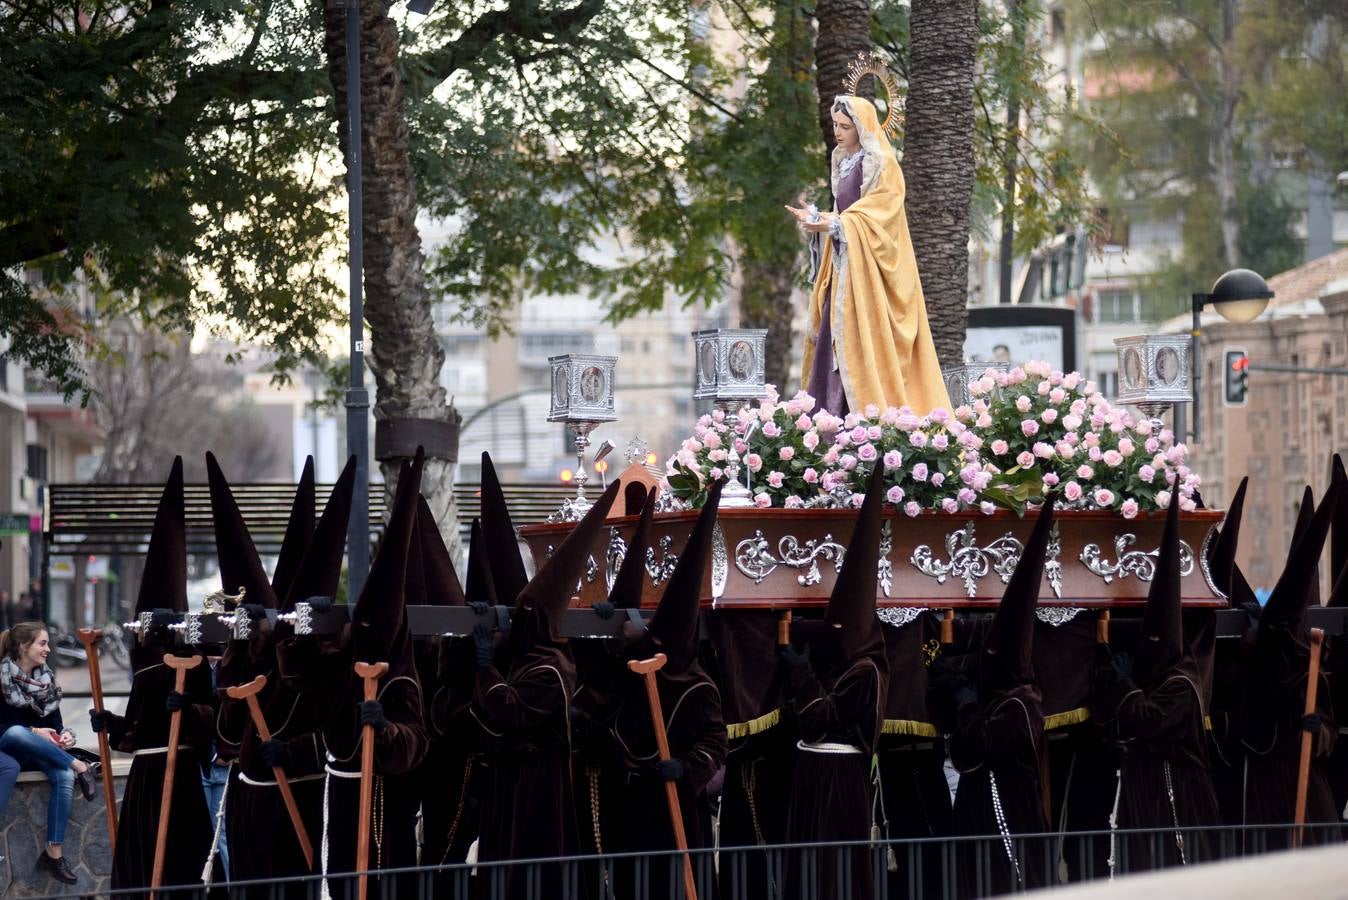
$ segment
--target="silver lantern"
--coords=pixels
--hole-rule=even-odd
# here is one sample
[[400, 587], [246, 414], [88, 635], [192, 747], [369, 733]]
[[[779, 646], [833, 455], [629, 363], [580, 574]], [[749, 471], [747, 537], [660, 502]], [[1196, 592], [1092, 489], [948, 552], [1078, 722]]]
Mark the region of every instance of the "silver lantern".
[[739, 481], [740, 460], [734, 444], [734, 433], [740, 421], [740, 411], [746, 404], [761, 401], [766, 394], [765, 373], [765, 355], [766, 329], [715, 329], [693, 332], [695, 359], [695, 399], [712, 399], [716, 407], [725, 413], [725, 420], [731, 429], [726, 470], [728, 481], [722, 494], [720, 506], [727, 508], [745, 508], [753, 505], [752, 492]]
[[973, 399], [969, 392], [969, 385], [982, 378], [989, 369], [1003, 373], [1010, 372], [1010, 362], [995, 361], [997, 362], [967, 362], [942, 368], [942, 375], [952, 407], [956, 408], [970, 404]]
[[564, 422], [574, 435], [577, 457], [575, 476], [577, 495], [566, 501], [551, 521], [579, 521], [591, 506], [585, 495], [585, 488], [588, 478], [584, 465], [586, 452], [590, 444], [589, 434], [597, 425], [615, 420], [614, 397], [614, 372], [617, 360], [616, 356], [573, 353], [549, 358], [551, 374], [551, 396], [548, 422]]
[[1115, 338], [1118, 357], [1118, 403], [1136, 406], [1149, 418], [1154, 430], [1162, 428], [1161, 416], [1172, 404], [1191, 401], [1190, 364], [1191, 338], [1186, 334], [1156, 334]]

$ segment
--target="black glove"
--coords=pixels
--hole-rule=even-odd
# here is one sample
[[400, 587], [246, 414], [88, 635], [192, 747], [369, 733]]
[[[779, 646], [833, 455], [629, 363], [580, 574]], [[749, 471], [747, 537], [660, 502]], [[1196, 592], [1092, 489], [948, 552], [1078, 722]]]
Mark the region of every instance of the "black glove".
[[797, 651], [794, 646], [789, 644], [779, 647], [779, 655], [789, 668], [795, 669], [809, 665], [810, 648], [808, 644], [805, 645], [802, 651]]
[[1306, 732], [1310, 733], [1313, 737], [1318, 737], [1322, 724], [1321, 716], [1317, 713], [1311, 713], [1302, 717], [1300, 721], [1301, 729]]
[[495, 635], [493, 629], [484, 623], [480, 623], [474, 626], [472, 635], [476, 653], [476, 664], [478, 668], [484, 668], [493, 664], [495, 659]]
[[680, 780], [683, 776], [685, 772], [683, 764], [677, 759], [671, 759], [667, 760], [660, 760], [656, 765], [656, 769], [661, 778], [665, 781], [671, 782]]
[[959, 666], [968, 659], [952, 658], [943, 656], [937, 659], [928, 671], [928, 687], [932, 690], [953, 698], [966, 689], [972, 690], [972, 682], [967, 672], [963, 671]]
[[966, 678], [957, 686], [953, 692], [953, 696], [957, 709], [976, 702], [978, 698], [977, 691], [973, 686]]
[[107, 730], [108, 726], [108, 713], [99, 711], [91, 708], [89, 712], [91, 727], [94, 732], [99, 733]]
[[1131, 681], [1134, 668], [1134, 659], [1131, 654], [1124, 652], [1119, 652], [1112, 655], [1111, 665], [1118, 680], [1123, 681]]
[[186, 695], [177, 691], [173, 691], [167, 695], [165, 705], [167, 710], [171, 713], [184, 709], [188, 704]]
[[279, 767], [285, 768], [291, 759], [287, 743], [281, 740], [271, 739], [261, 743], [259, 750], [261, 757], [268, 767], [272, 768]]
[[376, 734], [380, 733], [388, 726], [381, 703], [376, 700], [362, 702], [359, 707], [359, 714], [360, 724], [372, 726]]
[[611, 619], [615, 612], [616, 608], [613, 603], [606, 601], [601, 601], [593, 604], [592, 608], [602, 621]]
[[240, 605], [239, 609], [250, 621], [257, 621], [266, 618], [266, 608], [263, 604], [249, 603]]
[[304, 601], [310, 606], [312, 612], [318, 614], [324, 614], [330, 612], [334, 605], [334, 598], [327, 596], [311, 596]]
[[181, 620], [181, 614], [173, 610], [169, 609], [157, 608], [151, 614], [151, 626], [157, 628], [163, 627]]
[[473, 611], [476, 616], [483, 616], [487, 615], [491, 608], [488, 603], [481, 601], [466, 602], [466, 606]]

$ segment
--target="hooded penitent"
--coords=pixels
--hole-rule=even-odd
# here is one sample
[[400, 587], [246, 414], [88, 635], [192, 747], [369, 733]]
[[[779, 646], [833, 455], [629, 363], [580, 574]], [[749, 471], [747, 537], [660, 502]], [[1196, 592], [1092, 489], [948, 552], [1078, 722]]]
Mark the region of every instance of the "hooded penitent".
[[1134, 680], [1146, 689], [1168, 674], [1180, 662], [1186, 651], [1182, 615], [1180, 581], [1179, 491], [1173, 491], [1168, 511], [1154, 576], [1141, 622], [1134, 668]]
[[647, 638], [654, 651], [666, 653], [667, 661], [663, 671], [668, 678], [696, 664], [699, 639], [699, 610], [702, 584], [705, 573], [724, 481], [716, 481], [709, 490], [707, 499], [670, 577], [655, 613], [648, 626]]
[[257, 604], [269, 609], [276, 609], [277, 603], [270, 582], [262, 565], [250, 533], [236, 502], [229, 484], [214, 455], [208, 451], [206, 458], [212, 513], [222, 588], [228, 595], [244, 591], [243, 603]]
[[883, 634], [875, 612], [884, 492], [884, 468], [877, 465], [872, 475], [861, 510], [846, 552], [844, 566], [835, 583], [824, 617], [824, 623], [836, 631], [845, 663], [869, 656], [884, 657]]
[[291, 512], [273, 573], [271, 587], [276, 598], [284, 600], [315, 530], [316, 507], [314, 462], [312, 456], [308, 456], [293, 500]]
[[[418, 496], [416, 536], [409, 559], [409, 574], [415, 571], [425, 586], [418, 591], [419, 602], [435, 606], [462, 606], [465, 602], [465, 596], [448, 550], [441, 535], [434, 515], [424, 497]], [[413, 602], [410, 585], [408, 603]]]
[[1040, 509], [1036, 523], [996, 611], [984, 644], [979, 665], [980, 693], [993, 692], [1035, 682], [1032, 655], [1035, 615], [1044, 569], [1046, 551], [1053, 519], [1054, 498], [1049, 498]]
[[[619, 485], [615, 481], [598, 499], [519, 594], [515, 604], [509, 637], [501, 649], [506, 666], [518, 661], [534, 646], [558, 644], [561, 640], [559, 629], [562, 612], [568, 607], [579, 583], [618, 491]], [[496, 585], [498, 592], [503, 585], [498, 581]]]
[[[1343, 596], [1348, 590], [1348, 583], [1344, 583], [1348, 576], [1348, 490], [1341, 490], [1332, 522], [1330, 545], [1330, 583], [1336, 588], [1335, 594], [1330, 601], [1330, 605], [1342, 605], [1348, 602], [1348, 597]], [[1338, 479], [1342, 484], [1348, 476], [1341, 456], [1336, 453], [1333, 457], [1331, 467], [1331, 483]]]
[[528, 579], [520, 552], [518, 539], [499, 480], [488, 453], [484, 452], [482, 456], [481, 496], [480, 500], [482, 529], [488, 551], [488, 561], [498, 596], [506, 603], [514, 602], [524, 589]]
[[1243, 508], [1249, 479], [1246, 475], [1241, 480], [1227, 511], [1216, 540], [1212, 544], [1209, 560], [1209, 566], [1215, 586], [1232, 600], [1232, 581], [1243, 514]]
[[[650, 490], [648, 503], [644, 486], [636, 484], [628, 485], [626, 500], [629, 509], [641, 508], [641, 514], [621, 565], [608, 595], [608, 602], [618, 609], [640, 609], [646, 574], [646, 554], [649, 543], [649, 535], [654, 506], [654, 490]], [[640, 488], [644, 498], [636, 500], [632, 495], [632, 487]]]
[[356, 470], [356, 458], [351, 456], [332, 490], [288, 591], [282, 598], [282, 610], [292, 611], [296, 603], [316, 596], [334, 597], [338, 589], [342, 562], [345, 552]]
[[[1328, 533], [1343, 482], [1341, 477], [1337, 477], [1306, 524], [1298, 527], [1299, 533], [1294, 539], [1287, 562], [1259, 618], [1258, 633], [1261, 642], [1275, 631], [1286, 631], [1299, 643], [1304, 645], [1305, 613], [1310, 604], [1318, 599], [1318, 564]], [[1303, 502], [1302, 510], [1308, 510], [1311, 505], [1309, 496]]]
[[465, 593], [467, 602], [480, 603], [496, 606], [500, 604], [493, 578], [480, 519], [474, 518], [471, 525], [467, 577]]
[[[175, 457], [169, 477], [163, 489], [154, 521], [135, 607], [136, 616], [163, 608], [180, 613], [188, 610], [186, 587], [187, 573], [185, 508], [182, 458]], [[162, 656], [163, 634], [156, 629], [140, 635], [132, 652], [132, 668], [137, 670], [158, 662]]]

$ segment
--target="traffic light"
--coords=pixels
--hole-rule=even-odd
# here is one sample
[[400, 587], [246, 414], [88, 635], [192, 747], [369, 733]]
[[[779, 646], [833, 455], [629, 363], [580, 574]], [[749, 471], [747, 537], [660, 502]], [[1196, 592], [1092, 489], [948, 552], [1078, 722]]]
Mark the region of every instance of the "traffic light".
[[1227, 349], [1224, 354], [1224, 397], [1226, 406], [1242, 406], [1247, 404], [1249, 358], [1243, 349]]

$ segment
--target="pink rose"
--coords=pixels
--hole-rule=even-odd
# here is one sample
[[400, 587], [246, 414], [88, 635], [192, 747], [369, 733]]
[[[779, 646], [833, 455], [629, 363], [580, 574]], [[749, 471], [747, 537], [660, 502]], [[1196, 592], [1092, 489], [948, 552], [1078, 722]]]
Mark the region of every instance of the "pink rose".
[[1071, 432], [1075, 432], [1082, 424], [1082, 420], [1080, 416], [1070, 414], [1063, 417], [1062, 421], [1064, 428]]
[[777, 488], [781, 488], [784, 480], [784, 474], [778, 471], [773, 471], [768, 474], [767, 479], [769, 486], [775, 489]]
[[819, 475], [815, 468], [809, 467], [811, 468], [806, 468], [802, 474], [802, 477], [807, 484], [816, 484], [819, 479]]
[[1049, 472], [1044, 475], [1043, 482], [1047, 487], [1051, 488], [1056, 486], [1059, 484], [1060, 480], [1059, 476], [1055, 473]]
[[1053, 408], [1048, 408], [1041, 414], [1040, 419], [1046, 424], [1052, 424], [1058, 420], [1058, 411]]
[[1049, 393], [1049, 399], [1052, 404], [1061, 404], [1066, 397], [1065, 391], [1061, 388], [1054, 388]]
[[853, 493], [851, 496], [850, 501], [853, 508], [860, 508], [863, 504], [865, 499], [865, 495], [860, 493]]
[[1135, 499], [1129, 498], [1124, 501], [1119, 510], [1126, 519], [1133, 519], [1137, 514], [1139, 510], [1139, 505]]
[[747, 457], [745, 461], [750, 471], [755, 473], [761, 470], [763, 462], [761, 456], [755, 453], [751, 453]]
[[930, 481], [933, 486], [940, 487], [945, 483], [945, 475], [938, 471], [930, 474]]
[[1036, 392], [1040, 396], [1046, 396], [1050, 393], [1051, 385], [1048, 381], [1042, 381], [1037, 385]]
[[1090, 460], [1094, 462], [1099, 462], [1104, 457], [1099, 445], [1088, 448], [1087, 455]]
[[949, 445], [949, 440], [947, 435], [943, 433], [938, 433], [931, 439], [931, 444], [937, 451], [943, 451], [947, 449]]
[[790, 509], [796, 509], [803, 508], [804, 502], [800, 497], [793, 495], [785, 498], [784, 507]]
[[905, 514], [910, 517], [917, 517], [920, 513], [920, 506], [914, 501], [909, 500], [905, 505], [904, 510]]
[[782, 461], [789, 461], [794, 458], [795, 452], [794, 448], [790, 446], [785, 446], [779, 449], [779, 459]]
[[982, 501], [979, 505], [981, 512], [985, 515], [992, 515], [996, 510], [995, 504], [989, 501]]
[[859, 425], [850, 431], [850, 437], [852, 441], [859, 444], [866, 441], [868, 438], [867, 429], [864, 427]]
[[1093, 478], [1095, 473], [1093, 468], [1089, 465], [1083, 464], [1076, 469], [1076, 475], [1080, 478], [1087, 480]]
[[877, 441], [881, 439], [883, 433], [880, 426], [871, 426], [866, 429], [866, 436], [869, 441]]
[[1110, 449], [1103, 454], [1103, 459], [1106, 465], [1112, 468], [1117, 467], [1123, 463], [1124, 457], [1118, 450]]
[[770, 508], [772, 505], [771, 497], [765, 493], [759, 493], [754, 498], [754, 503], [757, 508]]
[[1023, 469], [1028, 469], [1034, 465], [1034, 458], [1030, 451], [1022, 451], [1016, 458], [1017, 465]]
[[762, 432], [766, 437], [773, 438], [779, 437], [782, 433], [780, 428], [774, 421], [767, 421], [762, 428]]
[[904, 490], [899, 486], [896, 485], [889, 488], [886, 494], [887, 501], [895, 505], [897, 505], [902, 502], [905, 496]]
[[1026, 413], [1030, 410], [1032, 403], [1031, 398], [1027, 395], [1019, 395], [1015, 402], [1015, 406], [1018, 411], [1022, 413]]
[[743, 456], [746, 452], [748, 448], [747, 444], [742, 438], [736, 438], [734, 441], [734, 449], [737, 455]]
[[711, 462], [726, 462], [729, 458], [729, 452], [723, 449], [709, 451], [708, 457]]
[[719, 449], [722, 445], [722, 441], [719, 435], [714, 432], [704, 434], [703, 442], [706, 448], [710, 450]]
[[1082, 380], [1082, 376], [1076, 372], [1071, 372], [1064, 375], [1062, 382], [1063, 387], [1069, 390], [1075, 390]]
[[915, 481], [923, 482], [927, 480], [929, 472], [928, 467], [926, 463], [918, 463], [912, 467], [911, 473], [912, 477]]
[[886, 470], [893, 470], [899, 468], [902, 464], [902, 454], [896, 450], [890, 450], [884, 454], [883, 463]]
[[1083, 492], [1081, 487], [1076, 481], [1069, 481], [1063, 487], [1064, 498], [1071, 502], [1076, 502], [1081, 499]]
[[710, 480], [714, 481], [719, 480], [723, 477], [724, 473], [720, 467], [711, 467], [708, 473]]
[[870, 443], [864, 443], [858, 449], [858, 456], [861, 461], [872, 462], [878, 457], [878, 453], [874, 445]]
[[1037, 434], [1039, 430], [1039, 426], [1037, 422], [1033, 420], [1023, 420], [1021, 423], [1021, 432], [1027, 437], [1031, 437]]
[[1065, 440], [1059, 440], [1054, 447], [1054, 452], [1064, 460], [1070, 460], [1075, 455], [1075, 451], [1070, 443]]
[[840, 454], [837, 447], [830, 447], [825, 453], [822, 458], [824, 463], [827, 465], [832, 465], [836, 464]]
[[930, 412], [929, 417], [932, 422], [938, 424], [944, 424], [950, 419], [950, 414], [948, 410], [942, 407], [937, 407]]
[[913, 431], [909, 436], [909, 440], [911, 445], [918, 448], [922, 448], [928, 445], [928, 437], [924, 432], [918, 431]]
[[712, 412], [711, 417], [713, 423], [722, 423], [725, 419], [725, 412], [719, 409], [717, 409]]
[[846, 471], [852, 471], [857, 466], [857, 458], [851, 454], [845, 454], [840, 458], [839, 462], [842, 468]]
[[956, 513], [959, 509], [959, 503], [953, 498], [946, 497], [941, 501], [941, 508], [948, 513]]
[[1160, 509], [1164, 509], [1169, 506], [1171, 499], [1171, 491], [1167, 490], [1157, 491], [1155, 499], [1157, 507]]
[[801, 431], [808, 431], [812, 426], [812, 421], [808, 415], [802, 414], [795, 421], [795, 427]]
[[992, 452], [996, 455], [1005, 455], [1009, 450], [1009, 446], [1006, 440], [1001, 439], [997, 439], [992, 442], [991, 446]]
[[1054, 448], [1045, 442], [1036, 442], [1032, 448], [1032, 452], [1035, 457], [1043, 459], [1048, 459], [1053, 457], [1054, 453]]
[[1144, 443], [1144, 448], [1147, 453], [1154, 454], [1160, 450], [1161, 444], [1156, 438], [1152, 437], [1147, 439]]
[[974, 491], [966, 487], [959, 490], [957, 494], [957, 498], [959, 502], [968, 505], [973, 504], [976, 499], [976, 495]]
[[1118, 450], [1123, 457], [1130, 457], [1135, 451], [1135, 445], [1132, 440], [1125, 438], [1120, 440]]
[[1099, 488], [1094, 492], [1093, 499], [1096, 505], [1103, 508], [1111, 506], [1115, 498], [1114, 494], [1110, 491], [1104, 488]]
[[810, 451], [816, 450], [819, 444], [820, 439], [818, 433], [813, 431], [807, 431], [802, 438], [802, 442], [805, 448]]
[[869, 419], [873, 419], [879, 416], [880, 410], [876, 404], [867, 404], [863, 410], [864, 415]]
[[1156, 474], [1156, 469], [1150, 465], [1145, 464], [1138, 469], [1138, 477], [1145, 483], [1151, 483]]

